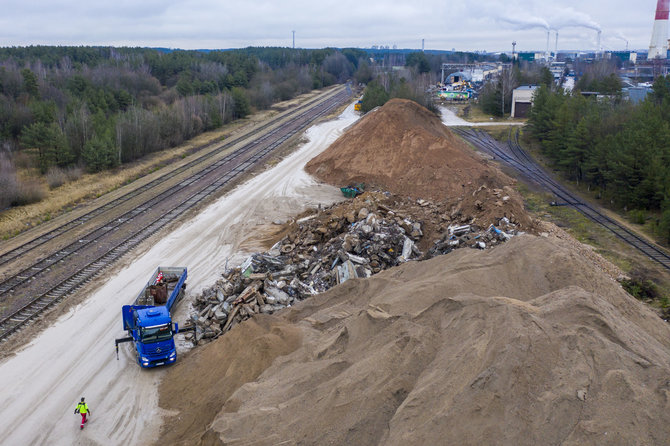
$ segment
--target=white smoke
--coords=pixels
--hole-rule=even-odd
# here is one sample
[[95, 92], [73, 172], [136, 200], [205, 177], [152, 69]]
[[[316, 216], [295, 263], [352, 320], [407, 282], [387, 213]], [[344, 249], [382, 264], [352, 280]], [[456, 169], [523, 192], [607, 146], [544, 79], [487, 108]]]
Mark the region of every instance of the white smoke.
[[526, 29], [540, 28], [548, 30], [550, 25], [545, 19], [531, 12], [525, 7], [518, 2], [513, 0], [502, 3], [498, 1], [483, 2], [482, 9], [490, 17], [497, 21], [511, 25], [515, 29], [521, 30]]
[[509, 0], [503, 4], [496, 2], [485, 2], [485, 10], [489, 16], [494, 18], [496, 21], [506, 23], [519, 30], [537, 28], [555, 31], [567, 27], [582, 27], [592, 29], [598, 31], [602, 30], [600, 25], [587, 14], [576, 10], [571, 7], [562, 8], [553, 6], [548, 6], [536, 7], [513, 0]]
[[526, 13], [521, 13], [519, 14], [505, 14], [497, 17], [497, 20], [513, 25], [516, 29], [525, 29], [540, 28], [548, 30], [550, 29], [549, 23], [541, 17], [534, 16], [530, 14]]
[[627, 44], [629, 40], [626, 36], [619, 32], [617, 32], [613, 34], [613, 37], [624, 41], [625, 41]]
[[602, 27], [587, 14], [577, 11], [570, 7], [568, 8], [558, 9], [553, 12], [550, 17], [549, 22], [552, 28], [557, 29], [568, 27], [584, 27], [598, 31], [602, 31]]

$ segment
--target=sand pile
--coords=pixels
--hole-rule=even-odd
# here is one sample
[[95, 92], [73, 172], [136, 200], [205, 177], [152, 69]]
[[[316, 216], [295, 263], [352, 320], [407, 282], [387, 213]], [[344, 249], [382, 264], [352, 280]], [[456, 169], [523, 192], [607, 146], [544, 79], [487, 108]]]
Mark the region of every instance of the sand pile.
[[560, 239], [525, 235], [489, 251], [461, 250], [423, 262], [411, 262], [367, 279], [352, 280], [278, 314], [246, 322], [169, 369], [161, 387], [161, 407], [180, 412], [167, 422], [161, 444], [253, 445], [300, 444], [310, 445], [507, 444], [664, 444], [670, 436], [669, 396], [670, 388], [670, 327]]
[[322, 181], [338, 186], [361, 183], [388, 191], [397, 195], [449, 203], [465, 215], [478, 217], [484, 225], [494, 223], [496, 218], [506, 217], [527, 227], [532, 225], [524, 211], [521, 198], [511, 187], [515, 182], [491, 164], [476, 155], [466, 143], [442, 124], [439, 118], [423, 107], [412, 101], [393, 98], [377, 111], [369, 113], [353, 126], [327, 149], [308, 163], [305, 170]]

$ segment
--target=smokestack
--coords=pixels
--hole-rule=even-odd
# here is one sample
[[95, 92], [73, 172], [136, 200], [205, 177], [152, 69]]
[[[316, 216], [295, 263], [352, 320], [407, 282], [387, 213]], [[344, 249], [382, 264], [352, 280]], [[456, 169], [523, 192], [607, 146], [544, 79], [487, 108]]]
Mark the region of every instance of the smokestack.
[[653, 31], [648, 55], [648, 59], [653, 59], [657, 58], [662, 59], [667, 59], [668, 43], [668, 24], [670, 5], [670, 0], [658, 0]]
[[555, 44], [555, 58], [558, 59], [558, 40], [559, 34], [558, 29], [556, 29]]
[[550, 58], [550, 31], [548, 28], [547, 33], [547, 38], [546, 55], [546, 59], [549, 60]]
[[600, 30], [598, 30], [597, 39], [596, 58], [598, 57], [598, 56], [601, 52], [601, 37], [602, 31]]

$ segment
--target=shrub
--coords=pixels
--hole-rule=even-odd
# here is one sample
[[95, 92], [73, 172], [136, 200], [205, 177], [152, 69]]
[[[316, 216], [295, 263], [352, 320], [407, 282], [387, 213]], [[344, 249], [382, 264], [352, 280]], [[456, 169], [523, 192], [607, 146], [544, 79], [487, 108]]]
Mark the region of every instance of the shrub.
[[68, 181], [67, 175], [65, 171], [58, 167], [50, 167], [45, 177], [50, 189], [54, 189], [59, 187]]
[[17, 192], [18, 185], [15, 166], [7, 153], [0, 152], [0, 210], [9, 207], [13, 202]]
[[629, 212], [629, 218], [632, 223], [641, 225], [645, 224], [646, 220], [646, 214], [644, 210], [632, 210], [630, 211]]
[[659, 291], [656, 285], [650, 280], [638, 277], [632, 277], [629, 279], [620, 280], [621, 285], [629, 294], [638, 299], [656, 299], [660, 297]]
[[83, 168], [79, 166], [69, 166], [65, 171], [65, 173], [69, 182], [75, 181], [79, 179], [80, 179], [83, 174]]
[[667, 243], [670, 242], [670, 209], [665, 209], [662, 214], [657, 228], [657, 232], [663, 241]]
[[[36, 167], [37, 165], [36, 161], [37, 151], [23, 150], [14, 153], [13, 159], [13, 163], [17, 168], [28, 169]], [[30, 153], [27, 152], [34, 152]]]
[[46, 192], [42, 184], [36, 180], [30, 180], [26, 181], [20, 181], [18, 185], [16, 196], [11, 204], [17, 206], [25, 205], [38, 202], [45, 198]]

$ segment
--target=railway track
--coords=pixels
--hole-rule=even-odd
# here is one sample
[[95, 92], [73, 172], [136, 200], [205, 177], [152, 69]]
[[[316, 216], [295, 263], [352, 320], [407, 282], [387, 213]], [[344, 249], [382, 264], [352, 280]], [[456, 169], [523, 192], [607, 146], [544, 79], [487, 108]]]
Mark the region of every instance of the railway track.
[[[54, 264], [79, 251], [98, 240], [105, 235], [116, 230], [128, 221], [134, 219], [137, 215], [150, 209], [164, 198], [160, 195], [156, 194], [129, 211], [106, 222], [92, 230], [58, 251], [31, 265], [0, 283], [0, 301], [7, 292], [32, 279]], [[98, 215], [144, 193], [161, 185], [178, 174], [196, 166], [215, 156], [219, 152], [240, 143], [246, 137], [240, 137], [221, 146], [220, 151], [213, 151], [203, 155], [135, 190], [129, 192], [109, 203], [55, 229], [5, 254], [5, 263], [42, 245], [55, 237], [65, 233], [72, 228], [76, 228]], [[276, 137], [281, 128], [272, 130], [219, 160], [201, 167], [186, 180], [171, 189], [169, 193], [173, 194], [200, 180], [213, 171], [228, 163], [241, 158], [256, 147]], [[309, 111], [302, 111], [298, 110], [273, 120], [256, 129], [256, 133], [276, 124], [280, 121], [289, 118], [296, 124], [310, 118]], [[306, 104], [307, 108], [319, 100]]]
[[[321, 96], [296, 110], [283, 114], [253, 131], [254, 135], [262, 130], [268, 130], [256, 138], [247, 135], [228, 142], [219, 149], [203, 155], [179, 168], [180, 173], [196, 168], [193, 173], [167, 190], [171, 201], [166, 207], [166, 193], [157, 193], [121, 216], [94, 228], [83, 237], [13, 275], [0, 284], [0, 304], [13, 297], [13, 306], [0, 317], [0, 340], [4, 340], [42, 312], [97, 276], [106, 268], [133, 248], [206, 198], [211, 196], [254, 167], [269, 154], [320, 117], [327, 114], [350, 98], [350, 89], [339, 88], [327, 95]], [[161, 177], [143, 186], [141, 192], [132, 191], [114, 200], [112, 206], [105, 205], [102, 211], [95, 210], [79, 218], [76, 224], [68, 223], [2, 255], [6, 263], [40, 246], [114, 207], [162, 185], [169, 178]], [[237, 145], [241, 147], [216, 160], [217, 153]], [[174, 171], [167, 175], [172, 179], [175, 175]], [[39, 290], [35, 292], [35, 283], [39, 283]], [[62, 265], [77, 265], [68, 268]]]
[[670, 270], [670, 256], [667, 252], [610, 218], [582, 200], [557, 182], [522, 149], [518, 140], [518, 130], [513, 133], [511, 129], [507, 144], [503, 145], [486, 133], [482, 131], [470, 129], [457, 129], [456, 131], [465, 139], [483, 151], [500, 160], [516, 170], [527, 179], [534, 182], [553, 194], [557, 199], [559, 204], [572, 207], [593, 221], [606, 228], [622, 240], [665, 268]]
[[[157, 178], [141, 187], [134, 189], [107, 203], [90, 211], [83, 215], [45, 233], [11, 250], [0, 255], [0, 266], [39, 247], [70, 230], [79, 226], [127, 201], [161, 185], [171, 177], [196, 166], [215, 156], [222, 151], [233, 147], [251, 136], [249, 131], [222, 144], [205, 143], [193, 149], [196, 153], [208, 147], [216, 146], [216, 149], [198, 156], [167, 174]], [[306, 113], [300, 109], [295, 109], [283, 113], [255, 128], [250, 132], [257, 133], [276, 125], [283, 120], [301, 116]], [[303, 106], [307, 107], [325, 99], [321, 96], [310, 101]]]

